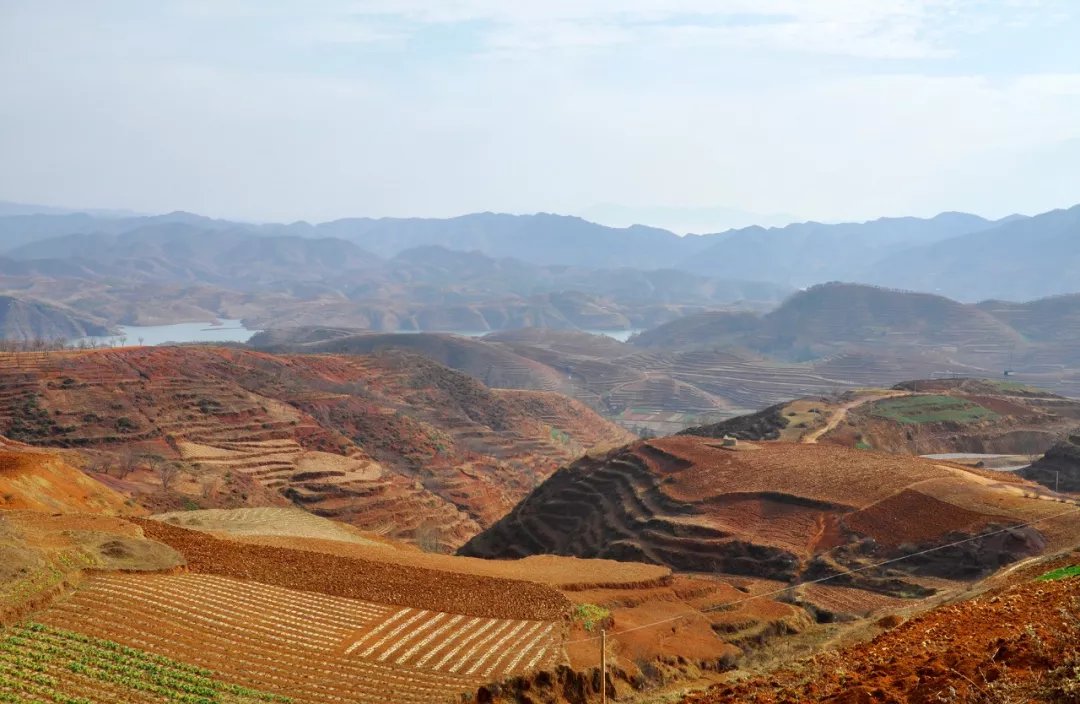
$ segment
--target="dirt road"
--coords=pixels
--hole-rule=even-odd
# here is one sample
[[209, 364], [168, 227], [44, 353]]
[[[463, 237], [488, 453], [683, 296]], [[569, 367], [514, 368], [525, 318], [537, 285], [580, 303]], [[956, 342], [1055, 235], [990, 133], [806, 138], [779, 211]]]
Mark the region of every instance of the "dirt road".
[[902, 391], [883, 394], [875, 394], [857, 398], [835, 409], [825, 425], [808, 433], [801, 438], [800, 442], [806, 444], [817, 444], [820, 438], [837, 427], [846, 417], [849, 411], [870, 402], [901, 396], [914, 395], [909, 392]]

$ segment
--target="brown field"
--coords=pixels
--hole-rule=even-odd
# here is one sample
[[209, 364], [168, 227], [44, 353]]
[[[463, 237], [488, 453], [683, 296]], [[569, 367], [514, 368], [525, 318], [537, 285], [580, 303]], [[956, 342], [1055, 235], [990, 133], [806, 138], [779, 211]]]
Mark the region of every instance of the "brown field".
[[159, 521], [136, 519], [146, 535], [174, 548], [184, 557], [191, 572], [243, 579], [286, 588], [413, 608], [422, 608], [481, 617], [527, 620], [557, 620], [567, 613], [568, 602], [557, 590], [536, 583], [435, 571], [316, 552], [237, 542], [175, 527]]
[[334, 544], [349, 543], [373, 546], [385, 546], [391, 543], [375, 535], [363, 532], [349, 525], [320, 517], [297, 508], [279, 507], [259, 507], [252, 508], [196, 510], [157, 514], [150, 518], [181, 527], [204, 532], [221, 533], [230, 536], [267, 536], [312, 538], [329, 541]]
[[421, 702], [437, 701], [471, 689], [483, 682], [553, 664], [561, 658], [559, 642], [561, 626], [556, 622], [485, 619], [455, 614], [389, 606], [207, 575], [141, 576], [94, 576], [69, 597], [37, 616], [40, 622], [130, 645], [194, 665], [211, 668], [232, 682], [288, 696], [299, 702], [382, 701]]
[[662, 583], [670, 579], [671, 569], [659, 565], [544, 555], [531, 556], [517, 560], [486, 560], [421, 552], [408, 546], [380, 546], [373, 548], [369, 545], [314, 538], [295, 538], [271, 535], [231, 535], [232, 539], [240, 542], [316, 552], [389, 564], [429, 569], [469, 575], [535, 582], [557, 588], [562, 591], [577, 591], [606, 586], [625, 588]]
[[866, 642], [781, 665], [780, 670], [742, 682], [729, 683], [683, 700], [687, 704], [769, 704], [815, 702], [904, 704], [948, 701], [961, 702], [1075, 702], [1076, 668], [1080, 666], [1080, 578], [1049, 582], [1025, 581], [1006, 589], [992, 591], [975, 599], [937, 608], [895, 627]]
[[863, 618], [868, 617], [878, 612], [885, 613], [892, 611], [912, 607], [911, 600], [897, 598], [871, 592], [861, 589], [823, 584], [810, 584], [796, 588], [800, 600], [810, 604], [819, 609], [839, 615], [846, 615]]

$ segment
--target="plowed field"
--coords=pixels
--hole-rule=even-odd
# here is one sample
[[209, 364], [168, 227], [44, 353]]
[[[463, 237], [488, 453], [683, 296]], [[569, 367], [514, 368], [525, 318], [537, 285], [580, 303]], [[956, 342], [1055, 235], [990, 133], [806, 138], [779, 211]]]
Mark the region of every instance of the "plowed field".
[[460, 614], [396, 607], [208, 575], [191, 574], [143, 576], [113, 575], [92, 577], [70, 597], [38, 615], [42, 623], [122, 643], [199, 667], [212, 668], [226, 680], [305, 702], [435, 702], [472, 689], [484, 682], [554, 664], [561, 659], [561, 625], [554, 622], [470, 617]]
[[421, 608], [487, 618], [555, 621], [569, 612], [569, 603], [559, 592], [549, 587], [529, 582], [436, 571], [327, 554], [229, 541], [151, 520], [135, 519], [148, 537], [171, 546], [184, 556], [192, 572], [238, 578], [286, 588], [406, 607]]

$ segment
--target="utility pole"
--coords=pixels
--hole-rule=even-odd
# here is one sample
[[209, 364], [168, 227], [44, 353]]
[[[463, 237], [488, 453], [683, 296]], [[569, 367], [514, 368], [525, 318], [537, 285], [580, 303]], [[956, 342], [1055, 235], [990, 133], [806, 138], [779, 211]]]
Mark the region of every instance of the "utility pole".
[[1055, 493], [1059, 493], [1059, 484], [1060, 472], [1056, 470], [1055, 473]]
[[601, 681], [600, 685], [601, 689], [601, 700], [602, 704], [607, 704], [606, 685], [607, 666], [606, 647], [606, 630], [602, 628], [601, 633]]

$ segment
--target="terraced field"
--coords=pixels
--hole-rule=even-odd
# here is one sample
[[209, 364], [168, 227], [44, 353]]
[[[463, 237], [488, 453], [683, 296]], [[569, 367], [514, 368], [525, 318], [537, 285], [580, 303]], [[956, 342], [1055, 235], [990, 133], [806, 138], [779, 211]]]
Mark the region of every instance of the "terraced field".
[[[88, 448], [118, 475], [114, 487], [136, 496], [154, 512], [196, 505], [201, 508], [294, 503], [314, 513], [409, 540], [424, 530], [436, 534], [439, 549], [453, 548], [501, 515], [559, 465], [599, 444], [618, 445], [631, 437], [578, 402], [549, 392], [493, 390], [465, 375], [404, 352], [372, 356], [279, 356], [225, 348], [149, 348], [0, 355], [0, 433], [33, 445]], [[125, 453], [180, 463], [181, 475], [166, 492], [147, 462], [122, 471]]]
[[555, 622], [485, 618], [384, 605], [209, 575], [111, 576], [93, 577], [68, 598], [38, 615], [41, 623], [119, 642], [201, 667], [214, 667], [227, 680], [306, 702], [416, 702], [436, 702], [473, 689], [484, 682], [554, 664], [562, 659], [561, 626]]
[[[725, 448], [712, 438], [680, 436], [636, 443], [601, 457], [588, 457], [560, 470], [496, 525], [465, 544], [460, 554], [476, 557], [507, 558], [544, 553], [629, 560], [665, 565], [680, 571], [738, 574], [794, 583], [839, 570], [861, 568], [870, 560], [882, 559], [953, 540], [957, 534], [974, 535], [991, 528], [1047, 519], [1046, 526], [1018, 528], [1007, 536], [965, 549], [931, 555], [916, 569], [942, 576], [971, 577], [1046, 549], [1059, 549], [1080, 536], [1080, 526], [1050, 519], [1058, 504], [1038, 498], [1038, 486], [1003, 482], [968, 470], [916, 458], [872, 453], [832, 445], [773, 443]], [[860, 569], [853, 578], [857, 585], [897, 596], [911, 591], [877, 579], [871, 571]]]

